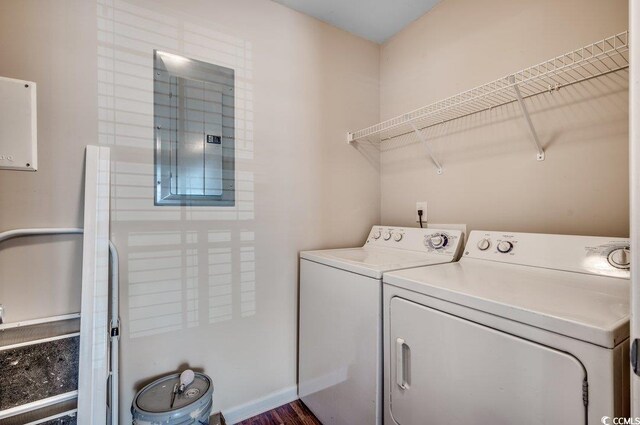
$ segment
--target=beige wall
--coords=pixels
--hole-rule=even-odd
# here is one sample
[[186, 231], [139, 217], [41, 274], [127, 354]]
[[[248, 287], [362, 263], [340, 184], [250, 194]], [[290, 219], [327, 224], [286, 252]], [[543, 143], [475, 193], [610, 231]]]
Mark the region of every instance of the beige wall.
[[[97, 98], [95, 41], [96, 26], [95, 19], [87, 19], [95, 13], [95, 6], [90, 2], [22, 1], [1, 1], [0, 6], [0, 75], [37, 82], [38, 114], [38, 149], [39, 169], [36, 173], [0, 170], [0, 230], [29, 227], [82, 227], [82, 202], [84, 146], [97, 141]], [[0, 304], [4, 304], [7, 322], [77, 312], [80, 306], [81, 252], [81, 236], [59, 236], [15, 239], [0, 244]]]
[[[628, 236], [628, 137], [627, 71], [527, 100], [535, 126], [547, 153], [545, 162], [537, 162], [526, 128], [515, 104], [432, 128], [427, 133], [444, 167], [444, 173], [439, 176], [422, 146], [412, 137], [384, 142], [382, 158], [382, 220], [384, 224], [413, 225], [416, 201], [427, 201], [430, 222], [465, 223], [472, 229], [622, 236]], [[627, 2], [623, 0], [542, 0], [510, 1], [445, 0], [381, 47], [381, 119], [386, 119], [485, 83], [627, 29]]]
[[[297, 252], [305, 249], [359, 244], [372, 224], [379, 222], [379, 176], [376, 151], [361, 152], [345, 143], [346, 131], [378, 121], [379, 46], [265, 0], [172, 1], [114, 0], [84, 1], [6, 0], [0, 3], [0, 75], [37, 81], [38, 87], [40, 168], [36, 174], [0, 171], [0, 228], [81, 225], [83, 146], [98, 143], [112, 148], [112, 238], [120, 252], [122, 339], [121, 418], [127, 420], [134, 390], [150, 378], [187, 365], [203, 369], [215, 379], [215, 408], [228, 409], [281, 391], [296, 391]], [[153, 207], [152, 50], [158, 48], [237, 69], [237, 206], [233, 208]], [[79, 310], [80, 252], [76, 237], [68, 237], [55, 244], [49, 239], [13, 241], [0, 249], [0, 301], [6, 308], [9, 322]]]
[[[545, 162], [537, 162], [516, 106], [512, 105], [428, 130], [446, 170], [438, 177], [423, 148], [411, 137], [384, 143], [380, 166], [375, 149], [345, 144], [346, 132], [413, 109], [627, 28], [626, 1], [576, 0], [564, 1], [446, 0], [381, 47], [264, 0], [208, 0], [179, 2], [143, 0], [5, 0], [0, 3], [0, 75], [38, 82], [39, 171], [35, 173], [0, 171], [0, 230], [32, 226], [81, 226], [83, 146], [98, 143], [112, 148], [112, 237], [121, 254], [122, 376], [121, 418], [126, 421], [134, 390], [149, 378], [188, 365], [206, 370], [215, 380], [215, 408], [228, 409], [293, 387], [296, 377], [297, 251], [305, 249], [359, 244], [370, 226], [381, 219], [383, 224], [413, 225], [415, 201], [428, 201], [430, 222], [465, 222], [472, 228], [625, 236], [628, 232], [627, 102], [626, 79], [614, 75], [529, 100], [534, 122], [548, 153]], [[237, 69], [237, 207], [229, 209], [153, 207], [151, 51], [157, 47]], [[0, 248], [0, 298], [10, 322], [79, 310], [80, 246], [77, 237], [14, 240]]]

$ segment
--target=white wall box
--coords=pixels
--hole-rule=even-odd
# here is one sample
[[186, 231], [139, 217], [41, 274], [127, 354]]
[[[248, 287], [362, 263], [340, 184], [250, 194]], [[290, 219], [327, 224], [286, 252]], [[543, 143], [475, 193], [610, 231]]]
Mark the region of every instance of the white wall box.
[[33, 82], [0, 77], [0, 169], [7, 169], [31, 171], [37, 171], [37, 117], [36, 84]]

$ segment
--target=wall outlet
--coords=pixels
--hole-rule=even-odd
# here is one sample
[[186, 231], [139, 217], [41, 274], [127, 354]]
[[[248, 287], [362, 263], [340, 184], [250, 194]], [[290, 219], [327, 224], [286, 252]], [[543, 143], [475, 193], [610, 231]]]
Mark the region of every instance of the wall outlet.
[[420, 219], [418, 215], [418, 210], [422, 210], [423, 211], [422, 220], [423, 224], [426, 224], [427, 220], [427, 203], [426, 201], [422, 201], [420, 202], [416, 202], [416, 207], [415, 212], [416, 222], [419, 223]]

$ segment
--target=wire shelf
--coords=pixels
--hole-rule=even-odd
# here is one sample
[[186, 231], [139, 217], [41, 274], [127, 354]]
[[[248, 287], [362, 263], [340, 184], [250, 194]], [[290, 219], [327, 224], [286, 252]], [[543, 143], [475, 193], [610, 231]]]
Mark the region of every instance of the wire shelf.
[[555, 90], [563, 87], [627, 68], [629, 64], [629, 41], [628, 30], [578, 49], [488, 83], [363, 129], [348, 133], [348, 143], [360, 140], [383, 141], [449, 121], [521, 100], [528, 97]]

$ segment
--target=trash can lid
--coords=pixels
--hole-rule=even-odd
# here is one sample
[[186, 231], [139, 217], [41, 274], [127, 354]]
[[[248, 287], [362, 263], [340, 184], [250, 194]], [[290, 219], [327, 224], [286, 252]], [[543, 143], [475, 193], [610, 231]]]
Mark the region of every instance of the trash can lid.
[[143, 388], [136, 396], [134, 402], [134, 406], [139, 410], [151, 413], [161, 413], [180, 410], [202, 399], [207, 395], [211, 398], [211, 394], [213, 391], [211, 380], [207, 375], [200, 373], [195, 373], [194, 381], [188, 386], [182, 394], [176, 393], [175, 400], [172, 408], [171, 405], [174, 386], [180, 382], [180, 374], [175, 374], [166, 376], [155, 381]]

